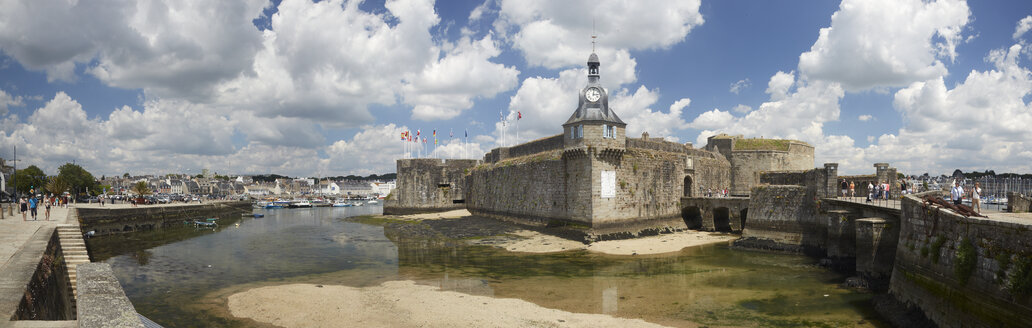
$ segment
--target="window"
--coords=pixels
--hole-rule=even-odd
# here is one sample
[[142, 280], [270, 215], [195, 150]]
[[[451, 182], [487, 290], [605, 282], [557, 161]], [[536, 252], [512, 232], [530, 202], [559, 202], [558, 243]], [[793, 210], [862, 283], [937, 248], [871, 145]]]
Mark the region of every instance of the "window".
[[611, 137], [609, 133], [609, 126], [607, 125], [603, 125], [603, 138], [609, 138]]

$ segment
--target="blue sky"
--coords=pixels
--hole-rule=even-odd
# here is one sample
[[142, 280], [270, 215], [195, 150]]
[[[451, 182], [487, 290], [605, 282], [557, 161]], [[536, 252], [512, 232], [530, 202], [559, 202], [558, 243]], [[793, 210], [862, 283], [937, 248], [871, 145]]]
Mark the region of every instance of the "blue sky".
[[[62, 1], [0, 1], [0, 157], [9, 158], [17, 144], [21, 167], [34, 163], [52, 174], [60, 164], [74, 160], [97, 174], [195, 172], [203, 168], [222, 173], [272, 173], [311, 176], [394, 172], [394, 159], [419, 154], [397, 139], [400, 131], [439, 131], [440, 144], [432, 157], [477, 157], [496, 146], [557, 134], [576, 104], [577, 91], [586, 83], [584, 63], [591, 52], [591, 32], [597, 33], [602, 78], [617, 113], [628, 123], [629, 137], [643, 132], [702, 147], [707, 136], [717, 133], [800, 139], [816, 146], [816, 164], [838, 162], [846, 173], [870, 173], [874, 162], [889, 162], [905, 173], [949, 173], [954, 169], [1032, 172], [1032, 127], [1030, 56], [1032, 2], [1019, 1], [675, 1], [432, 1], [415, 0], [348, 2], [340, 1], [105, 1], [69, 3]], [[516, 140], [513, 122], [517, 111], [523, 114]], [[459, 138], [468, 129], [469, 140], [445, 138], [450, 130]], [[510, 120], [503, 137], [500, 113]]]

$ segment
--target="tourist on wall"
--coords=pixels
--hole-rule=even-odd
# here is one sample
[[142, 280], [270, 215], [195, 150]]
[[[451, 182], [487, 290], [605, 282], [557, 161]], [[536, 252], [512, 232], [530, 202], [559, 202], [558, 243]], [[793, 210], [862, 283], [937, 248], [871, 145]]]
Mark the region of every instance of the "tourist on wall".
[[955, 180], [953, 184], [954, 185], [952, 189], [951, 190], [951, 198], [953, 201], [955, 205], [961, 205], [962, 198], [964, 191], [963, 189], [956, 180]]
[[871, 202], [874, 197], [874, 185], [870, 182], [869, 181], [867, 188], [868, 194], [867, 198], [867, 202]]
[[848, 189], [848, 184], [846, 180], [844, 179], [842, 179], [841, 186], [841, 196], [846, 198]]
[[980, 200], [981, 193], [980, 182], [976, 182], [971, 192], [972, 206], [976, 213], [980, 213], [980, 208], [981, 198]]
[[37, 212], [38, 202], [35, 196], [33, 194], [33, 196], [29, 198], [28, 205], [29, 205], [30, 215], [33, 218], [34, 222], [37, 218]]
[[855, 183], [851, 181], [850, 183], [849, 181], [849, 196], [851, 197], [855, 197]]
[[26, 199], [27, 198], [22, 197], [19, 202], [20, 206], [20, 212], [23, 218], [23, 221], [27, 221], [26, 216], [26, 214], [28, 210], [28, 205]]
[[50, 213], [51, 203], [50, 199], [52, 199], [52, 197], [48, 198], [45, 198], [44, 202], [45, 212], [45, 220], [49, 221]]

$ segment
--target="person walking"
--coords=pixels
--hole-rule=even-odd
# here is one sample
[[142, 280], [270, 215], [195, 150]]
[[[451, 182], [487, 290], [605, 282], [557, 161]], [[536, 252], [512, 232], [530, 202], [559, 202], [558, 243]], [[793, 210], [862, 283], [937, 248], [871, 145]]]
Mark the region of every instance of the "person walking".
[[975, 182], [975, 184], [971, 192], [972, 206], [976, 213], [980, 213], [981, 193], [982, 193], [979, 182]]
[[44, 199], [45, 213], [45, 220], [49, 222], [50, 215], [51, 203], [52, 197], [49, 197]]
[[37, 198], [33, 195], [33, 196], [29, 198], [28, 206], [29, 204], [30, 215], [33, 219], [34, 221], [37, 220], [37, 214], [38, 202]]
[[20, 212], [23, 218], [23, 221], [27, 221], [26, 217], [28, 210], [28, 205], [26, 199], [23, 197], [19, 199]]
[[850, 181], [849, 184], [849, 196], [851, 197], [855, 197], [855, 183], [852, 181]]
[[964, 191], [957, 181], [954, 181], [954, 185], [952, 189], [951, 190], [951, 198], [953, 201], [955, 205], [961, 205], [962, 198]]
[[848, 189], [848, 184], [846, 180], [844, 179], [842, 179], [841, 184], [841, 196], [846, 198]]
[[874, 197], [874, 185], [870, 182], [869, 182], [867, 187], [868, 193], [867, 202], [871, 202]]

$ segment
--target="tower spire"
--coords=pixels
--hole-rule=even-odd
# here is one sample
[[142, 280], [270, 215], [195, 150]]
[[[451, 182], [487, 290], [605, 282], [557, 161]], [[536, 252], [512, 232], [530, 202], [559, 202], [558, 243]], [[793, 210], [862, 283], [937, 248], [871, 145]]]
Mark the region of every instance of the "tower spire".
[[591, 39], [592, 37], [592, 51], [594, 54], [595, 50], [595, 46], [597, 37], [595, 30], [595, 19], [593, 19], [593, 25]]

